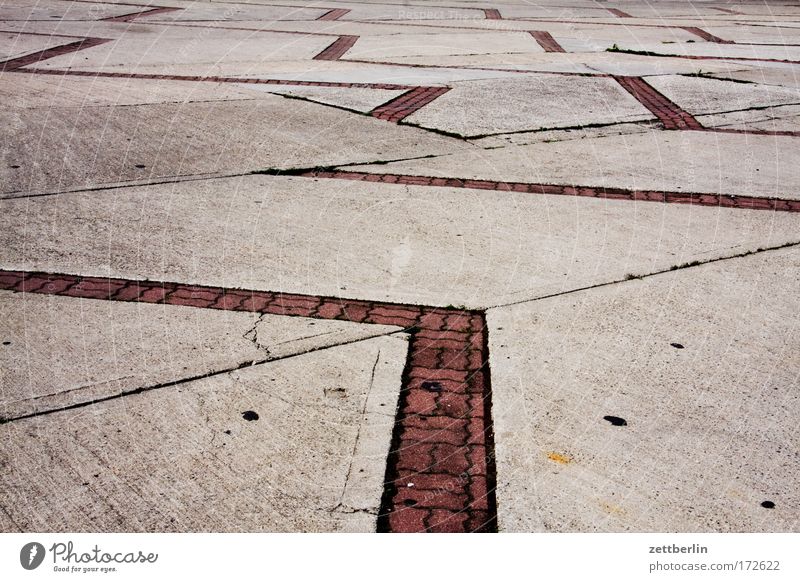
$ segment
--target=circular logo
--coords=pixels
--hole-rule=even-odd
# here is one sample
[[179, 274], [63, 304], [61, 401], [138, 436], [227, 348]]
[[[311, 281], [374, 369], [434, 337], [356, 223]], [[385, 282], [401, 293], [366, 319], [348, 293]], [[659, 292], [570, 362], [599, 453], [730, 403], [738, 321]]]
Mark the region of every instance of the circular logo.
[[23, 546], [20, 552], [20, 562], [23, 568], [27, 570], [33, 570], [40, 566], [44, 559], [45, 555], [45, 549], [43, 545], [37, 542], [30, 542]]

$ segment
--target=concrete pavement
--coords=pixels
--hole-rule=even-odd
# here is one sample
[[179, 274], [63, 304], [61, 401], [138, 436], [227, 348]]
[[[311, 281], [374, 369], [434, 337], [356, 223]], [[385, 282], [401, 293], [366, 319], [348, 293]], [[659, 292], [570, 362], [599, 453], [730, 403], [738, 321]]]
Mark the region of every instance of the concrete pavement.
[[794, 532], [800, 530], [799, 356], [800, 206], [800, 7], [761, 1], [559, 2], [273, 2], [0, 0], [0, 438], [0, 531], [635, 531]]

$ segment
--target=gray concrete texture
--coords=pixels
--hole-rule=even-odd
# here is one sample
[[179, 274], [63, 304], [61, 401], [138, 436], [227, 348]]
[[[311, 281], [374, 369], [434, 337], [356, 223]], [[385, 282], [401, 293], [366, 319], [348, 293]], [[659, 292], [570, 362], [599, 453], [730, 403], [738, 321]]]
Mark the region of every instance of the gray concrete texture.
[[[482, 461], [498, 485], [487, 507], [505, 532], [800, 532], [798, 413], [800, 237], [800, 7], [759, 3], [625, 0], [608, 5], [587, 0], [386, 2], [189, 1], [159, 2], [15, 0], [0, 2], [0, 281], [14, 270], [302, 294], [312, 301], [358, 300], [481, 310], [485, 316], [494, 440]], [[409, 339], [418, 329], [311, 317], [65, 296], [56, 289], [42, 294], [0, 290], [0, 531], [82, 531], [363, 532], [378, 529], [401, 452], [390, 452], [392, 437], [409, 425], [398, 405], [409, 394]], [[615, 189], [615, 199], [524, 192], [519, 183]], [[633, 200], [636, 189], [695, 194], [695, 205]], [[392, 523], [415, 531], [433, 526], [428, 521]], [[748, 209], [768, 199], [780, 210]]]

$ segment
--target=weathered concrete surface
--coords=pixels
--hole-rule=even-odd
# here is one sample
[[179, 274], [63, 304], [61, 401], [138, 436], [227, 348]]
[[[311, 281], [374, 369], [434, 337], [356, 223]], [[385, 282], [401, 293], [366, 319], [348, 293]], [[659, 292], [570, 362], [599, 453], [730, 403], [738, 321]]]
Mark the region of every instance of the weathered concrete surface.
[[67, 42], [62, 38], [53, 38], [46, 36], [21, 35], [11, 32], [0, 32], [0, 60], [4, 60], [19, 57], [37, 51], [43, 50]]
[[190, 307], [124, 303], [5, 292], [0, 292], [0, 334], [4, 343], [0, 349], [1, 382], [0, 417], [5, 420], [89, 402], [163, 384], [239, 368], [253, 363], [279, 359], [393, 332], [399, 329], [391, 326], [360, 325], [348, 322], [311, 320], [279, 316], [196, 309]]
[[356, 111], [366, 113], [404, 93], [404, 90], [390, 90], [363, 88], [314, 87], [285, 85], [281, 86], [259, 85], [241, 85], [243, 89], [247, 89], [301, 98], [316, 102]]
[[[517, 79], [465, 82], [457, 84], [452, 90], [407, 118], [407, 122], [463, 135], [470, 136], [547, 128], [568, 127], [607, 123], [626, 122], [652, 119], [653, 115], [613, 80], [604, 78], [564, 77], [545, 75], [530, 75]], [[497, 101], [497, 91], [502, 92], [504, 99]]]
[[740, 83], [723, 80], [681, 76], [648, 77], [647, 82], [657, 90], [689, 113], [698, 114], [732, 111], [792, 104], [800, 104], [800, 89], [759, 84]]
[[39, 108], [44, 115], [49, 108], [69, 107], [110, 106], [114, 107], [136, 105], [185, 103], [203, 101], [231, 101], [263, 98], [264, 94], [257, 86], [201, 82], [136, 79], [121, 79], [66, 76], [36, 75], [18, 72], [0, 73], [0, 97], [7, 106], [20, 109]]
[[[379, 338], [251, 367], [227, 374], [111, 400], [86, 407], [0, 425], [4, 445], [0, 457], [4, 470], [0, 476], [0, 531], [149, 531], [273, 531], [374, 531], [407, 343], [401, 336]], [[258, 414], [258, 420], [248, 421], [242, 415], [249, 410]]]
[[[489, 311], [489, 322], [498, 472], [498, 508], [501, 531], [795, 531], [800, 517], [797, 483], [798, 444], [794, 420], [800, 412], [797, 384], [800, 303], [793, 290], [800, 275], [800, 254], [796, 248], [687, 269], [642, 280]], [[624, 418], [628, 425], [614, 427], [604, 416]], [[761, 508], [762, 501], [774, 501], [775, 509]]]
[[797, 214], [549, 196], [475, 190], [386, 185], [377, 191], [370, 183], [267, 176], [248, 176], [59, 195], [56, 203], [48, 197], [0, 201], [0, 247], [5, 268], [159, 280], [446, 306], [486, 307], [625, 278], [695, 260], [703, 260], [800, 240], [800, 218]]
[[692, 131], [670, 132], [653, 131], [648, 133], [516, 147], [510, 150], [478, 151], [376, 166], [356, 166], [352, 169], [363, 171], [404, 173], [427, 176], [515, 181], [589, 186], [732, 194], [800, 199], [800, 165], [796, 164], [798, 138], [782, 136], [719, 134]]
[[310, 59], [329, 45], [331, 41], [330, 37], [288, 35], [265, 32], [257, 33], [232, 29], [220, 30], [213, 28], [204, 28], [200, 34], [197, 29], [186, 27], [171, 27], [167, 36], [162, 27], [151, 27], [150, 31], [137, 34], [125, 35], [108, 43], [69, 54], [52, 58], [37, 65], [42, 68], [60, 70], [67, 69], [117, 72], [123, 67], [126, 72], [133, 73], [141, 72], [163, 74], [207, 75], [225, 75], [257, 73], [261, 64], [276, 60], [304, 58]]
[[134, 180], [179, 176], [244, 173], [265, 168], [304, 166], [311, 159], [318, 165], [392, 159], [463, 150], [469, 146], [448, 138], [315, 104], [263, 94], [255, 101], [198, 102], [126, 107], [93, 107], [34, 109], [5, 109], [0, 112], [0, 121], [8, 131], [1, 147], [4, 164], [0, 164], [0, 181], [3, 193], [48, 192]]
[[481, 33], [480, 42], [476, 43], [475, 34], [467, 31], [454, 32], [434, 35], [425, 34], [409, 34], [386, 36], [371, 36], [360, 39], [348, 53], [348, 58], [371, 59], [390, 59], [397, 56], [432, 56], [460, 54], [467, 55], [486, 53], [540, 53], [544, 51], [527, 32], [496, 33]]
[[800, 105], [786, 105], [762, 109], [755, 109], [697, 116], [698, 120], [707, 127], [719, 127], [735, 129], [775, 131], [787, 131], [800, 132]]
[[[0, 291], [0, 418], [0, 531], [372, 531], [382, 510], [392, 531], [492, 528], [494, 504], [485, 484], [497, 476], [500, 526], [506, 530], [721, 531], [797, 531], [798, 474], [796, 316], [800, 214], [799, 114], [800, 7], [751, 2], [543, 0], [389, 2], [357, 1], [8, 0], [0, 8], [0, 285], [21, 284], [13, 269], [306, 294], [290, 318], [208, 309], [148, 304]], [[415, 381], [437, 364], [453, 379], [471, 374], [467, 408], [468, 427], [419, 436], [417, 412], [428, 411], [431, 395]], [[699, 206], [646, 202], [618, 191], [616, 200], [513, 192], [510, 181], [571, 186], [633, 189], [704, 193]], [[382, 482], [426, 456], [411, 446], [387, 456], [391, 430], [436, 461], [413, 480], [437, 489], [414, 507]], [[449, 305], [447, 347], [419, 351], [426, 324], [414, 318]], [[391, 173], [502, 182], [448, 189]], [[397, 327], [337, 322], [343, 300], [351, 299], [353, 320], [393, 323], [415, 335], [413, 352]], [[479, 419], [493, 412], [499, 473], [494, 476], [492, 442]], [[274, 169], [332, 172], [337, 179], [275, 176]], [[718, 259], [725, 261], [636, 281], [636, 276]], [[488, 352], [480, 313], [454, 317], [463, 306], [489, 311]], [[749, 208], [773, 203], [747, 197], [778, 197], [776, 212]], [[626, 417], [626, 426], [607, 425], [605, 414]], [[452, 411], [451, 386], [436, 401]], [[442, 503], [453, 507], [450, 524], [442, 522]], [[488, 354], [493, 366], [473, 375]], [[373, 175], [342, 175], [352, 167]]]

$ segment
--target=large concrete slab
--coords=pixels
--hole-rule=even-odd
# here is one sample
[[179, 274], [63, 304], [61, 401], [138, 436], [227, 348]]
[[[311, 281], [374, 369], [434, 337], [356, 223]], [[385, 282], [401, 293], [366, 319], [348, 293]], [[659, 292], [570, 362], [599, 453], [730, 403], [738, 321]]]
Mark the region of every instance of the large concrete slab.
[[186, 103], [196, 101], [230, 101], [261, 98], [265, 94], [253, 85], [238, 86], [230, 83], [220, 83], [91, 77], [44, 75], [36, 75], [20, 72], [0, 72], [0, 98], [9, 108], [35, 108], [84, 107], [96, 105], [111, 106], [123, 106], [165, 103]]
[[[430, 104], [406, 118], [407, 122], [467, 136], [503, 133], [536, 129], [580, 126], [594, 124], [625, 122], [653, 119], [653, 115], [612, 79], [591, 77], [565, 77], [549, 75], [527, 75], [518, 79], [462, 82]], [[502, 100], [497, 99], [498, 92], [504, 96]]]
[[137, 10], [128, 5], [117, 5], [113, 2], [105, 3], [99, 3], [66, 2], [55, 0], [14, 0], [10, 2], [4, 2], [0, 7], [0, 21], [32, 21], [46, 19], [71, 20], [85, 20], [89, 21], [129, 14]]
[[471, 146], [449, 138], [320, 105], [263, 94], [257, 100], [144, 105], [128, 107], [91, 107], [35, 109], [3, 109], [0, 119], [7, 132], [1, 147], [4, 164], [0, 165], [0, 183], [4, 193], [50, 192], [134, 180], [151, 180], [165, 177], [244, 173], [269, 167], [314, 166], [398, 158], [462, 150]]
[[125, 303], [0, 292], [0, 333], [3, 343], [0, 353], [0, 366], [3, 370], [0, 395], [0, 418], [9, 419], [89, 402], [188, 378], [195, 378], [260, 362], [283, 358], [397, 331], [395, 327], [360, 325], [351, 323], [200, 309], [179, 306]]
[[264, 176], [250, 176], [234, 179], [204, 180], [0, 202], [0, 265], [7, 268], [159, 280], [446, 306], [486, 307], [625, 278], [695, 260], [703, 260], [799, 240], [800, 216], [795, 214], [745, 211], [678, 205], [357, 182]]
[[800, 89], [748, 83], [742, 83], [699, 77], [675, 76], [659, 76], [647, 79], [650, 85], [685, 110], [692, 114], [699, 114], [741, 110], [792, 104], [800, 104]]
[[475, 34], [467, 31], [443, 31], [434, 37], [427, 34], [409, 34], [386, 36], [370, 36], [360, 39], [348, 53], [348, 58], [389, 59], [396, 56], [408, 56], [419, 55], [428, 56], [451, 55], [468, 55], [486, 53], [542, 53], [543, 49], [538, 45], [531, 35], [526, 32], [484, 33], [480, 35], [480, 42], [476, 43]]
[[500, 55], [496, 54], [485, 54], [462, 56], [421, 57], [417, 56], [391, 58], [392, 62], [436, 66], [462, 66], [472, 68], [484, 67], [493, 69], [535, 72], [606, 74], [635, 76], [669, 74], [690, 74], [702, 71], [727, 73], [745, 68], [741, 63], [733, 63], [725, 61], [706, 61], [702, 63], [685, 59], [666, 57], [656, 59], [649, 57], [624, 53], [596, 52], [598, 53], [541, 53]]
[[[243, 369], [232, 373], [106, 401], [87, 408], [69, 410], [0, 425], [4, 445], [0, 457], [4, 469], [0, 478], [0, 531], [123, 532], [184, 531], [251, 532], [374, 531], [407, 343], [402, 337], [384, 337]], [[255, 411], [259, 419], [247, 421], [242, 414]]]
[[602, 137], [597, 139], [522, 146], [509, 150], [488, 150], [373, 166], [355, 166], [362, 171], [406, 173], [429, 176], [531, 182], [603, 187], [732, 194], [800, 199], [800, 167], [795, 162], [798, 137], [725, 134], [693, 131], [669, 132], [654, 131], [649, 133]]
[[704, 115], [698, 116], [698, 120], [707, 127], [719, 127], [760, 131], [789, 131], [800, 132], [800, 105], [786, 105], [786, 106]]
[[406, 92], [405, 90], [391, 90], [363, 88], [316, 87], [285, 85], [278, 86], [262, 85], [242, 85], [242, 87], [283, 95], [301, 98], [350, 110], [366, 113]]
[[[488, 311], [498, 475], [498, 510], [502, 531], [604, 531], [771, 532], [796, 531], [800, 522], [797, 461], [799, 454], [795, 420], [800, 412], [797, 342], [800, 331], [800, 303], [793, 290], [800, 275], [800, 252], [794, 247], [506, 308]], [[603, 419], [607, 416], [625, 420], [623, 427]], [[774, 510], [761, 507], [763, 501], [773, 501]]]
[[119, 71], [123, 66], [126, 73], [141, 72], [163, 74], [224, 75], [258, 73], [262, 64], [277, 60], [304, 58], [310, 59], [331, 44], [331, 38], [326, 36], [298, 36], [265, 32], [254, 32], [245, 30], [204, 28], [201, 33], [196, 29], [188, 27], [153, 27], [151, 31], [119, 36], [110, 42], [76, 52], [54, 57], [40, 63], [36, 67], [48, 69], [67, 69], [101, 71]]
[[55, 37], [51, 37], [46, 35], [22, 35], [12, 32], [0, 32], [0, 60], [4, 60], [18, 57], [46, 49], [55, 46], [69, 42], [69, 39]]

